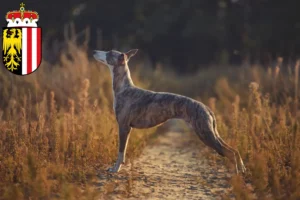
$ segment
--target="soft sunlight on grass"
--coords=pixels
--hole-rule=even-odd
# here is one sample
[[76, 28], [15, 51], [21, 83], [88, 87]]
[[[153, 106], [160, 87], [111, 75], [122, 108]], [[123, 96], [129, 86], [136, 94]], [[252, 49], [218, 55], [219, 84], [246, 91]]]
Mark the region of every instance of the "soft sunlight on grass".
[[[256, 197], [259, 199], [300, 199], [300, 143], [299, 96], [299, 62], [294, 66], [285, 66], [281, 69], [278, 67], [264, 69], [258, 66], [254, 66], [250, 68], [222, 67], [215, 66], [205, 70], [201, 70], [197, 73], [191, 76], [179, 76], [168, 74], [167, 69], [148, 72], [150, 87], [162, 91], [170, 91], [190, 96], [203, 101], [215, 112], [217, 120], [218, 129], [221, 136], [232, 146], [239, 149], [248, 170], [245, 175], [233, 176], [231, 183], [233, 187], [233, 191], [237, 199], [252, 199]], [[228, 167], [234, 167], [227, 161]]]
[[[117, 125], [112, 108], [111, 76], [105, 66], [89, 60], [85, 50], [69, 44], [69, 51], [62, 55], [59, 63], [52, 65], [44, 61], [38, 71], [30, 76], [22, 77], [12, 75], [1, 66], [1, 73], [0, 77], [2, 97], [1, 101], [0, 142], [0, 199], [57, 198], [66, 199], [81, 198], [88, 198], [80, 189], [88, 190], [89, 177], [96, 175], [97, 170], [106, 170], [116, 160], [118, 142]], [[139, 134], [132, 132], [128, 152], [128, 158], [134, 158], [138, 153], [138, 149], [144, 146], [147, 138], [156, 128], [145, 130], [138, 130]], [[97, 194], [97, 190], [88, 193], [91, 197]]]
[[[117, 152], [117, 124], [112, 109], [112, 96], [111, 79], [108, 68], [88, 58], [86, 50], [69, 43], [68, 50], [55, 65], [43, 61], [41, 68], [34, 74], [24, 77], [12, 75], [1, 66], [0, 83], [1, 98], [0, 107], [0, 199], [96, 199], [99, 192], [88, 184], [99, 171], [103, 171], [115, 161]], [[244, 176], [234, 176], [231, 181], [236, 199], [252, 199], [253, 195], [263, 199], [300, 199], [300, 168], [299, 93], [299, 63], [295, 66], [287, 66], [283, 73], [279, 67], [264, 69], [258, 66], [247, 68], [241, 68], [215, 66], [188, 76], [181, 76], [159, 66], [154, 70], [139, 66], [133, 66], [132, 76], [137, 86], [158, 91], [176, 92], [203, 101], [215, 112], [220, 135], [231, 145], [239, 149], [248, 170]], [[156, 130], [156, 128], [144, 130], [133, 130], [128, 151], [128, 159], [134, 159], [145, 145], [147, 140]], [[246, 187], [246, 183], [253, 185], [253, 191]], [[226, 162], [230, 168], [231, 163]]]

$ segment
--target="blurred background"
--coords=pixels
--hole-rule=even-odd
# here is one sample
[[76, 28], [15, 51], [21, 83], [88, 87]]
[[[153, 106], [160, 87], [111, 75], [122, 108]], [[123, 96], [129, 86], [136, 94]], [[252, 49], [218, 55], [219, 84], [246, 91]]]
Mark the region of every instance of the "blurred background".
[[[111, 182], [108, 186], [96, 184], [98, 179], [97, 175], [104, 175], [106, 169], [113, 164], [117, 155], [118, 139], [118, 129], [112, 107], [112, 81], [108, 69], [92, 57], [92, 49], [127, 51], [134, 48], [140, 49], [136, 56], [132, 58], [129, 64], [133, 81], [139, 87], [157, 91], [172, 92], [188, 96], [201, 101], [210, 107], [216, 115], [219, 133], [226, 142], [239, 150], [247, 168], [246, 174], [234, 176], [228, 182], [236, 199], [300, 199], [300, 122], [299, 89], [300, 19], [300, 0], [183, 0], [84, 0], [25, 0], [25, 9], [37, 11], [40, 17], [39, 24], [42, 29], [43, 60], [38, 70], [32, 74], [25, 76], [18, 76], [10, 73], [0, 61], [0, 199], [102, 199], [107, 199], [106, 194], [116, 195], [117, 185]], [[133, 163], [147, 143], [159, 133], [168, 131], [154, 128], [142, 130], [133, 130], [129, 142], [127, 154], [128, 162]], [[6, 26], [5, 16], [8, 11], [19, 10], [20, 0], [1, 1], [0, 10], [0, 23], [2, 27]], [[217, 163], [221, 162], [229, 168], [234, 168], [230, 163], [209, 151], [207, 157]], [[129, 180], [126, 191], [121, 191], [122, 198], [129, 197], [132, 186]]]
[[[39, 24], [43, 29], [44, 48], [51, 52], [44, 54], [44, 59], [55, 60], [63, 46], [66, 33], [65, 28], [72, 23], [76, 33], [73, 39], [78, 43], [82, 43], [87, 36], [89, 39], [87, 44], [90, 49], [121, 49], [138, 48], [142, 50], [143, 58], [147, 58], [152, 64], [159, 63], [172, 65], [173, 69], [182, 73], [188, 73], [196, 71], [200, 67], [205, 67], [211, 64], [243, 64], [259, 63], [268, 66], [279, 56], [284, 57], [284, 62], [290, 62], [300, 54], [300, 16], [298, 11], [300, 2], [296, 0], [212, 0], [208, 1], [178, 0], [113, 0], [109, 1], [95, 0], [71, 0], [65, 1], [53, 0], [49, 1], [25, 0], [26, 9], [38, 11], [40, 18]], [[5, 15], [7, 11], [19, 9], [20, 1], [4, 1], [1, 6], [2, 19], [0, 23], [5, 26]], [[85, 29], [89, 30], [87, 35], [83, 34]]]

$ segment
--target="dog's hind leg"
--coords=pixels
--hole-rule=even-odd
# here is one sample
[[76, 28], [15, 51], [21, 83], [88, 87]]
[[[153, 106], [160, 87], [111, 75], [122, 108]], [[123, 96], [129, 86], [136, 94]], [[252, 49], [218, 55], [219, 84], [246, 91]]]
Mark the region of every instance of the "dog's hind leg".
[[226, 148], [233, 152], [234, 152], [236, 161], [239, 165], [238, 167], [240, 168], [243, 173], [247, 170], [246, 169], [245, 167], [242, 159], [239, 152], [227, 144], [219, 135], [218, 133], [217, 135], [218, 139], [221, 144]]
[[[242, 169], [240, 170], [244, 173], [246, 170], [241, 157], [238, 151], [233, 148], [226, 143], [220, 136], [217, 130], [217, 127], [215, 115], [213, 113], [209, 108], [207, 108], [211, 116], [209, 123], [208, 130], [210, 131], [207, 131], [206, 137], [208, 137], [210, 141], [216, 149], [215, 150], [220, 154], [222, 155], [222, 151], [221, 153], [222, 150], [224, 155], [225, 156], [229, 159], [234, 163], [235, 163], [237, 173], [238, 173], [238, 169]], [[217, 149], [220, 149], [219, 152]]]
[[125, 157], [127, 146], [128, 141], [130, 132], [131, 131], [131, 127], [129, 126], [123, 126], [119, 125], [119, 151], [117, 160], [114, 166], [108, 169], [109, 172], [118, 172], [120, 170], [121, 166], [121, 165], [125, 163]]
[[207, 130], [203, 132], [204, 136], [204, 143], [208, 145], [208, 146], [212, 148], [219, 154], [228, 158], [231, 162], [235, 163], [236, 170], [237, 174], [239, 171], [239, 167], [240, 167], [242, 172], [246, 171], [241, 158], [239, 152], [231, 147], [226, 143], [222, 140], [222, 139], [218, 134], [211, 130]]

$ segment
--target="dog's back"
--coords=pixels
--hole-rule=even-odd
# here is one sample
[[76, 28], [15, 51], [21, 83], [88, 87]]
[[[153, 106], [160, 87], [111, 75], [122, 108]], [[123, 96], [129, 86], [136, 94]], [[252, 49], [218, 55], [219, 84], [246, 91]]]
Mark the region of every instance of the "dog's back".
[[127, 88], [122, 92], [116, 95], [116, 107], [115, 111], [117, 116], [126, 113], [126, 118], [130, 121], [130, 125], [135, 128], [147, 128], [155, 126], [160, 124], [164, 122], [169, 119], [174, 118], [182, 119], [189, 123], [191, 123], [197, 120], [201, 120], [204, 128], [209, 122], [210, 114], [208, 108], [202, 103], [188, 97], [171, 93], [163, 92], [155, 92], [142, 89], [134, 86]]

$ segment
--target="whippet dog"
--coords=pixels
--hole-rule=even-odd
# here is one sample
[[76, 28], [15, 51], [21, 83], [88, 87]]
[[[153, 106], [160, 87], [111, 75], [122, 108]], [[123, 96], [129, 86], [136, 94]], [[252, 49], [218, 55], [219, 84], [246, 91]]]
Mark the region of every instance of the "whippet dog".
[[187, 97], [175, 94], [163, 92], [155, 92], [139, 88], [135, 86], [131, 78], [130, 71], [128, 65], [130, 58], [136, 54], [138, 50], [134, 49], [124, 53], [113, 50], [109, 51], [101, 51], [95, 50], [94, 55], [95, 59], [106, 65], [110, 70], [113, 82], [112, 87], [114, 100], [113, 107], [119, 127], [119, 151], [117, 160], [114, 166], [108, 169], [109, 172], [118, 172], [123, 164], [125, 163], [125, 156], [129, 135], [132, 128], [138, 128], [140, 129], [153, 127], [159, 125], [168, 120], [174, 118], [183, 119], [192, 127], [203, 143], [215, 150], [219, 154], [226, 157], [232, 161], [235, 165], [238, 174], [240, 169], [243, 173], [246, 169], [240, 156], [239, 152], [231, 147], [223, 141], [218, 133], [215, 116], [211, 110], [202, 103]]

